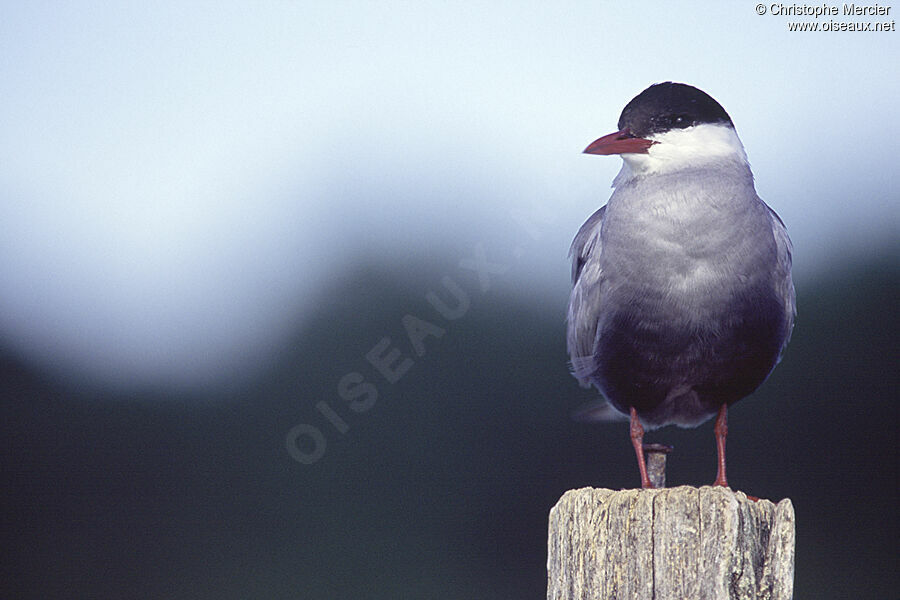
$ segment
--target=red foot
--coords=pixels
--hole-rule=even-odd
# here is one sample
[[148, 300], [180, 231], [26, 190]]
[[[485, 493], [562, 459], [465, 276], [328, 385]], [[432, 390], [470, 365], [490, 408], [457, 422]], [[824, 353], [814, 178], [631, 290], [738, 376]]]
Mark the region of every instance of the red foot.
[[638, 418], [635, 407], [631, 407], [630, 412], [630, 435], [637, 458], [641, 479], [643, 489], [653, 489], [653, 485], [648, 477], [642, 443], [644, 431]]
[[714, 431], [716, 439], [718, 460], [717, 476], [713, 486], [729, 487], [726, 475], [726, 456], [725, 449], [728, 430], [727, 421], [727, 404], [723, 404], [720, 408], [715, 424]]

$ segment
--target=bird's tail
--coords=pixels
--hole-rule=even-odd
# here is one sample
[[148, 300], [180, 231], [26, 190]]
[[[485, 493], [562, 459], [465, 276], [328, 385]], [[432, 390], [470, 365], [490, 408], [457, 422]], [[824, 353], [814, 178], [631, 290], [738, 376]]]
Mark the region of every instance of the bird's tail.
[[630, 418], [616, 409], [606, 399], [600, 399], [585, 403], [577, 408], [572, 413], [572, 417], [575, 421], [582, 422], [605, 422], [626, 421]]

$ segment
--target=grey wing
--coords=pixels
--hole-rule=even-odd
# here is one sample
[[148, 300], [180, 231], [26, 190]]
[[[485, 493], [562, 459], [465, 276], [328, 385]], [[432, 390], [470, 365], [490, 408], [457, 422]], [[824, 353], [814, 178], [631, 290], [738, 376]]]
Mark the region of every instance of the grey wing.
[[567, 346], [573, 373], [582, 384], [587, 386], [596, 368], [596, 359], [594, 355], [597, 327], [602, 304], [601, 287], [603, 276], [600, 260], [601, 248], [600, 232], [606, 207], [604, 206], [594, 213], [582, 226], [574, 238], [570, 251], [572, 266], [573, 289], [570, 298], [567, 319]]
[[796, 315], [796, 304], [795, 291], [791, 276], [792, 260], [792, 244], [782, 220], [771, 208], [766, 205], [770, 213], [777, 254], [776, 273], [776, 281], [777, 289], [784, 301], [785, 319], [785, 328], [783, 334], [783, 341], [779, 355], [779, 362], [790, 339]]

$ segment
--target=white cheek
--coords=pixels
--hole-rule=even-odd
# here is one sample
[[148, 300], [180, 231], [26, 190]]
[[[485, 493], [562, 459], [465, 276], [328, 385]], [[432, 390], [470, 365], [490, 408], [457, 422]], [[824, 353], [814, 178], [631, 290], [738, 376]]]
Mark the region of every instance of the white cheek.
[[706, 124], [686, 129], [674, 130], [647, 138], [657, 142], [651, 146], [646, 154], [623, 154], [622, 157], [633, 174], [640, 175], [671, 172], [687, 168], [694, 168], [707, 164], [726, 160], [747, 163], [746, 155], [740, 140], [733, 128], [726, 125], [712, 125]]

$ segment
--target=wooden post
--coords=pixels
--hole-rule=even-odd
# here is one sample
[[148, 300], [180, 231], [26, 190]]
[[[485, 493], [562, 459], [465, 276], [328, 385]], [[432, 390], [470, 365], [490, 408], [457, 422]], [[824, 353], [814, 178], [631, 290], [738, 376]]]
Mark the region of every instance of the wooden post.
[[548, 550], [548, 600], [677, 600], [694, 599], [717, 600], [791, 600], [793, 591], [794, 557], [794, 511], [790, 499], [783, 499], [776, 505], [767, 500], [752, 501], [743, 493], [720, 487], [709, 486], [698, 488], [683, 486], [678, 488], [615, 491], [607, 489], [585, 488], [566, 492], [550, 512]]

